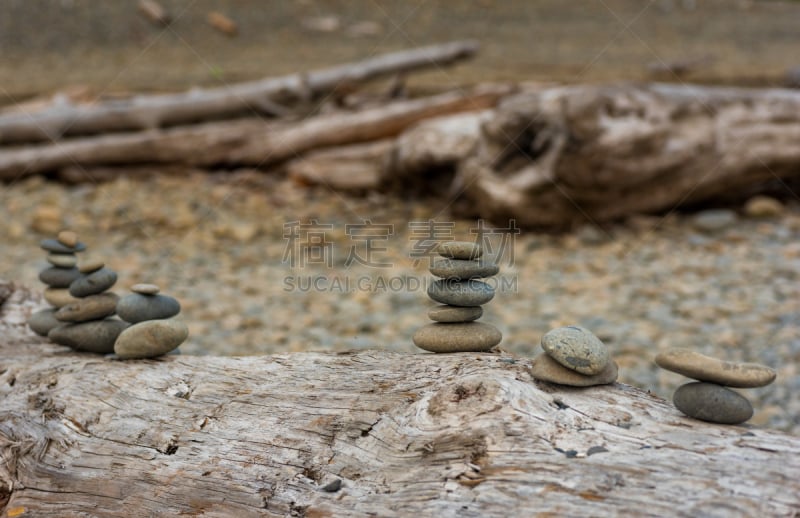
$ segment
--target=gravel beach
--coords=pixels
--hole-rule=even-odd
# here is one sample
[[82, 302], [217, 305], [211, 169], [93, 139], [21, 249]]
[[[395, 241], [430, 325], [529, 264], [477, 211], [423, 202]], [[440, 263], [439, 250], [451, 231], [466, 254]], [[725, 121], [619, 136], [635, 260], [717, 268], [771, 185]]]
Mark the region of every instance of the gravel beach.
[[[214, 174], [191, 172], [176, 176], [122, 177], [105, 183], [67, 186], [35, 176], [0, 188], [0, 238], [3, 244], [1, 278], [40, 288], [37, 274], [47, 263], [38, 242], [66, 227], [76, 231], [89, 248], [80, 259], [100, 259], [120, 275], [115, 291], [124, 296], [135, 283], [154, 283], [180, 300], [191, 337], [181, 348], [184, 355], [248, 355], [292, 351], [337, 351], [372, 348], [419, 353], [410, 339], [415, 330], [430, 322], [426, 312], [435, 305], [426, 295], [429, 260], [415, 255], [440, 238], [474, 239], [475, 221], [452, 220], [441, 201], [406, 201], [375, 194], [362, 198], [345, 197], [322, 188], [307, 188], [275, 176], [244, 170]], [[752, 424], [800, 434], [800, 281], [800, 205], [792, 201], [770, 218], [756, 218], [744, 214], [671, 214], [665, 218], [640, 216], [603, 230], [587, 226], [562, 236], [523, 232], [501, 243], [502, 234], [489, 234], [489, 242], [500, 255], [495, 297], [481, 320], [496, 325], [505, 335], [500, 348], [528, 358], [540, 353], [540, 337], [552, 327], [574, 324], [589, 328], [607, 344], [620, 369], [619, 380], [667, 397], [686, 379], [655, 367], [653, 356], [671, 347], [682, 347], [720, 358], [763, 363], [778, 370], [777, 380], [767, 388], [740, 390], [755, 406]], [[430, 219], [442, 224], [426, 240], [421, 229]], [[313, 250], [301, 247], [315, 234], [323, 240]], [[372, 222], [369, 233], [357, 224]]]

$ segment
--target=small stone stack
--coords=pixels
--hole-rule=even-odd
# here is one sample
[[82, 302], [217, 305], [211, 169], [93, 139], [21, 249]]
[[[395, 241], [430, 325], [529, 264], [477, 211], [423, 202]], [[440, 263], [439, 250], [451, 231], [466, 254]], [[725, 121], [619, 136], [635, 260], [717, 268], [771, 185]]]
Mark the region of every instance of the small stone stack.
[[740, 424], [750, 419], [753, 414], [752, 405], [745, 397], [726, 387], [741, 388], [754, 388], [769, 385], [776, 377], [776, 372], [767, 366], [751, 363], [730, 362], [714, 358], [686, 349], [675, 348], [659, 354], [655, 357], [655, 363], [660, 367], [687, 377], [696, 380], [678, 387], [673, 396], [673, 402], [677, 409], [690, 417], [704, 421], [722, 424]]
[[502, 333], [491, 324], [474, 322], [483, 315], [482, 305], [490, 301], [494, 295], [494, 290], [490, 285], [476, 279], [492, 277], [500, 271], [496, 264], [481, 260], [482, 250], [479, 245], [469, 242], [446, 242], [439, 245], [438, 251], [441, 258], [436, 258], [429, 271], [440, 279], [432, 282], [427, 291], [430, 298], [444, 305], [439, 306], [431, 310], [427, 316], [436, 323], [425, 325], [413, 335], [414, 344], [425, 350], [438, 353], [487, 351], [502, 341]]
[[534, 359], [531, 373], [535, 379], [563, 385], [582, 387], [614, 383], [618, 374], [618, 366], [611, 357], [604, 343], [587, 329], [577, 326], [568, 326], [551, 330], [542, 337], [541, 344], [544, 352]]
[[114, 345], [114, 351], [120, 359], [150, 358], [164, 355], [175, 349], [187, 339], [189, 332], [186, 324], [175, 318], [180, 313], [180, 304], [175, 298], [159, 294], [160, 288], [153, 284], [136, 284], [132, 288], [133, 293], [120, 299], [116, 308], [117, 314], [131, 325], [120, 334]]

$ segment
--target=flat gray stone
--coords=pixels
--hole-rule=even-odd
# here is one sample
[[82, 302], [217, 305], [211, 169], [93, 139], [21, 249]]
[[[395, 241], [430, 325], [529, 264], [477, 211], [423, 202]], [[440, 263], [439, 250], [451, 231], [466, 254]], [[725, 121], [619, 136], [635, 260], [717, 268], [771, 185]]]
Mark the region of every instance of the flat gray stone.
[[58, 308], [77, 301], [78, 299], [70, 295], [69, 290], [65, 288], [47, 288], [44, 292], [44, 298], [52, 307]]
[[469, 307], [465, 307], [446, 305], [442, 305], [432, 309], [427, 313], [430, 319], [438, 322], [449, 323], [469, 322], [479, 319], [483, 313], [483, 309], [479, 306]]
[[437, 251], [440, 256], [448, 258], [468, 260], [471, 259], [477, 259], [481, 257], [483, 252], [481, 246], [473, 242], [457, 241], [452, 241], [439, 244]]
[[680, 386], [673, 395], [673, 402], [677, 409], [690, 417], [709, 422], [723, 424], [740, 424], [750, 419], [753, 414], [753, 408], [748, 400], [736, 392], [717, 384], [702, 382], [693, 382]]
[[56, 312], [55, 317], [62, 322], [81, 322], [100, 319], [113, 315], [116, 311], [116, 306], [119, 299], [118, 295], [112, 292], [106, 292], [77, 299], [77, 301], [63, 306]]
[[160, 356], [168, 353], [177, 347], [187, 339], [189, 331], [187, 327], [182, 321], [173, 319], [164, 320], [150, 320], [131, 325], [119, 335], [114, 346], [114, 351], [120, 359], [150, 358]]
[[40, 247], [49, 252], [66, 254], [84, 251], [86, 248], [85, 244], [78, 241], [74, 247], [69, 247], [63, 244], [56, 239], [49, 238], [40, 241]]
[[579, 387], [585, 387], [608, 384], [614, 383], [617, 379], [618, 373], [618, 365], [611, 359], [606, 366], [600, 373], [593, 375], [584, 375], [565, 367], [545, 353], [541, 353], [534, 361], [531, 373], [535, 379], [558, 384]]
[[47, 336], [50, 330], [63, 324], [64, 323], [55, 318], [55, 309], [43, 309], [32, 314], [28, 321], [28, 325], [32, 331], [41, 336]]
[[489, 324], [477, 322], [469, 322], [467, 323], [437, 323], [429, 324], [417, 330], [413, 336], [413, 341], [417, 347], [429, 351], [439, 353], [468, 352], [476, 352], [487, 351], [502, 341], [502, 334], [497, 328]]
[[435, 260], [430, 268], [430, 272], [435, 276], [447, 279], [464, 280], [490, 277], [496, 275], [499, 271], [498, 265], [489, 262], [473, 260], [466, 260], [442, 258]]
[[164, 319], [172, 317], [176, 315], [180, 312], [180, 304], [175, 298], [164, 295], [146, 295], [139, 293], [135, 293], [122, 297], [118, 302], [116, 311], [120, 318], [131, 323], [136, 323], [148, 320]]
[[460, 281], [456, 281], [449, 279], [441, 279], [430, 284], [427, 291], [428, 296], [435, 301], [444, 304], [456, 306], [479, 306], [488, 302], [494, 297], [494, 288], [484, 282], [475, 280]]
[[731, 226], [737, 222], [738, 216], [734, 211], [726, 209], [712, 209], [699, 212], [692, 219], [692, 224], [695, 228], [704, 232], [714, 232], [723, 230]]
[[704, 355], [688, 349], [674, 348], [658, 354], [655, 359], [655, 363], [660, 367], [696, 380], [708, 382], [731, 387], [746, 388], [752, 388], [766, 386], [773, 382], [776, 377], [776, 371], [766, 366], [754, 363], [734, 362], [726, 361]]
[[55, 288], [68, 288], [73, 281], [80, 277], [80, 272], [76, 267], [65, 268], [53, 266], [42, 270], [39, 274], [39, 280], [50, 287]]
[[596, 336], [587, 329], [577, 326], [566, 326], [549, 331], [541, 338], [541, 345], [545, 352], [564, 367], [586, 375], [593, 375], [598, 374], [604, 370], [610, 360], [610, 356], [606, 347]]
[[114, 343], [120, 334], [130, 324], [116, 319], [104, 319], [72, 324], [66, 324], [53, 329], [47, 334], [50, 340], [58, 344], [68, 346], [76, 350], [104, 354], [114, 353]]
[[116, 283], [117, 275], [114, 271], [108, 268], [102, 268], [91, 273], [83, 274], [70, 284], [69, 291], [72, 296], [77, 297], [84, 297], [100, 293], [110, 288]]
[[77, 266], [77, 257], [73, 254], [65, 254], [51, 253], [47, 255], [47, 261], [51, 264], [58, 267], [65, 268], [71, 268]]

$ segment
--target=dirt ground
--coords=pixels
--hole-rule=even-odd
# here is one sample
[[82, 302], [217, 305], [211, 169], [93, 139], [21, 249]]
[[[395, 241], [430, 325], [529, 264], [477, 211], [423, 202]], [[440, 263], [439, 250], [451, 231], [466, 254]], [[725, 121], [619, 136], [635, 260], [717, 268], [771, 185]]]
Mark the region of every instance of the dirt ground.
[[[138, 12], [136, 1], [48, 0], [8, 0], [0, 3], [0, 104], [8, 104], [35, 94], [49, 93], [69, 86], [86, 85], [99, 94], [133, 90], [178, 90], [197, 85], [213, 85], [299, 71], [365, 57], [380, 52], [468, 37], [479, 40], [484, 47], [477, 60], [450, 70], [433, 72], [414, 78], [416, 86], [439, 87], [489, 80], [527, 80], [592, 81], [653, 79], [648, 65], [678, 61], [704, 61], [685, 78], [692, 81], [782, 85], [787, 69], [800, 65], [797, 42], [800, 2], [694, 0], [602, 0], [595, 2], [565, 2], [558, 0], [453, 2], [429, 0], [399, 1], [356, 0], [352, 1], [159, 0], [174, 20], [167, 28], [156, 26]], [[210, 11], [221, 11], [237, 24], [238, 34], [231, 38], [210, 27], [205, 18]], [[663, 79], [676, 80], [671, 74], [661, 74]]]

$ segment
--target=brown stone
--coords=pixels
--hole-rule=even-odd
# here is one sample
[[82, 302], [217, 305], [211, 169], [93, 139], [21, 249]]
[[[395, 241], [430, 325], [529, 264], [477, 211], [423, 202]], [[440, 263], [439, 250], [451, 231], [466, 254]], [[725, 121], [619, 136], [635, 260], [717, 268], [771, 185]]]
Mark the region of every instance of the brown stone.
[[747, 388], [761, 387], [771, 384], [777, 376], [775, 370], [761, 364], [726, 361], [704, 355], [688, 349], [675, 348], [658, 354], [655, 359], [655, 363], [660, 367], [696, 380], [708, 382], [730, 387]]
[[614, 383], [618, 375], [618, 367], [616, 363], [613, 359], [609, 360], [605, 367], [600, 373], [593, 375], [584, 375], [565, 367], [549, 356], [545, 352], [534, 358], [534, 361], [531, 373], [535, 379], [563, 385], [580, 387], [584, 387]]

